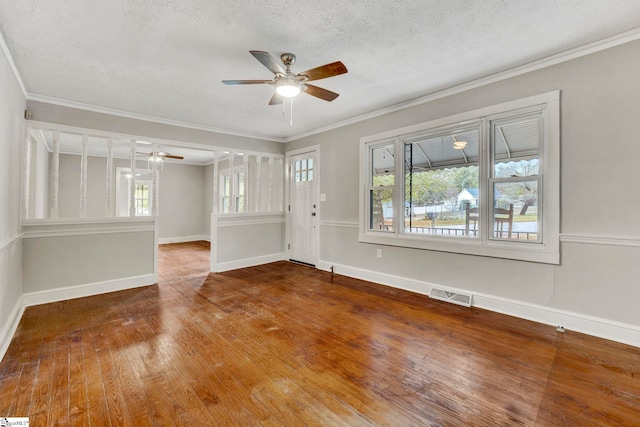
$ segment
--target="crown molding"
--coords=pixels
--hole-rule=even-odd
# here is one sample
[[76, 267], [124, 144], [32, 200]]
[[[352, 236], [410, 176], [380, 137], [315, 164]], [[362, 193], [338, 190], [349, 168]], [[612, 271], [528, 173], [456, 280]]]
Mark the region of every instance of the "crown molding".
[[221, 128], [205, 126], [192, 123], [174, 120], [130, 112], [87, 104], [28, 92], [26, 98], [30, 101], [41, 102], [71, 108], [84, 110], [126, 118], [145, 121], [191, 129], [248, 138], [279, 142], [285, 142], [284, 138], [267, 136], [240, 132]]
[[626, 32], [541, 59], [530, 63], [503, 71], [442, 90], [367, 113], [342, 121], [285, 138], [285, 143], [328, 131], [412, 107], [483, 86], [504, 80], [591, 54], [640, 39], [640, 27]]
[[473, 89], [578, 58], [640, 39], [640, 27], [632, 30], [553, 55], [536, 61], [464, 83], [439, 91], [386, 107], [329, 125], [321, 127], [287, 137], [277, 137], [244, 133], [227, 129], [205, 126], [196, 124], [101, 107], [27, 92], [11, 57], [8, 48], [0, 33], [0, 42], [26, 98], [32, 101], [43, 102], [61, 106], [80, 109], [123, 117], [192, 129], [263, 140], [286, 143], [384, 115], [402, 110]]
[[28, 94], [24, 84], [16, 66], [8, 46], [5, 41], [3, 34], [0, 31], [0, 45], [11, 68], [24, 97], [28, 99]]

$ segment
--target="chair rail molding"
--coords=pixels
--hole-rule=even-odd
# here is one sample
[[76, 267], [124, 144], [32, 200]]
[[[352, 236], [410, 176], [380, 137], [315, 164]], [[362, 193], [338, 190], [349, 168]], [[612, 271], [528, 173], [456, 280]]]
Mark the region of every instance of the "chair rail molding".
[[580, 234], [568, 234], [562, 233], [560, 236], [560, 242], [600, 245], [635, 247], [640, 247], [640, 237], [605, 236]]

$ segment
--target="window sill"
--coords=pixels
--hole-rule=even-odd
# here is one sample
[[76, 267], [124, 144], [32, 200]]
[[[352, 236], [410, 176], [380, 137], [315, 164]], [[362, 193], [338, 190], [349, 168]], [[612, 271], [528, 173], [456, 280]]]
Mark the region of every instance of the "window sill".
[[553, 244], [501, 241], [491, 240], [484, 243], [478, 239], [464, 238], [441, 238], [434, 236], [429, 237], [404, 235], [399, 237], [392, 233], [376, 232], [369, 232], [360, 230], [359, 241], [363, 243], [368, 243], [414, 249], [429, 250], [462, 254], [506, 259], [551, 264], [560, 264], [559, 243]]

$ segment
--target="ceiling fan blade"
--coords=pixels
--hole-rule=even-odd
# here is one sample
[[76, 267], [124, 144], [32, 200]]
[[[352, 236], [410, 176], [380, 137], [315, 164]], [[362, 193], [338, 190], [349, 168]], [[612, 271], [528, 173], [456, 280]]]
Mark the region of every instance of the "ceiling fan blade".
[[284, 101], [284, 97], [283, 97], [279, 94], [276, 92], [274, 92], [274, 94], [271, 99], [269, 103], [269, 105], [278, 105], [283, 103]]
[[330, 102], [337, 98], [339, 94], [320, 87], [308, 84], [305, 84], [306, 88], [304, 92], [308, 94]]
[[308, 81], [318, 80], [342, 74], [349, 72], [348, 71], [345, 65], [342, 62], [338, 61], [333, 63], [328, 64], [305, 71], [298, 75], [304, 75], [308, 77]]
[[249, 51], [253, 56], [267, 68], [275, 74], [285, 74], [285, 71], [280, 64], [280, 62], [269, 53], [262, 51]]
[[161, 157], [173, 159], [183, 160], [184, 158], [183, 156], [171, 155], [168, 154]]
[[270, 80], [223, 80], [222, 82], [227, 85], [234, 85], [253, 84], [267, 84], [273, 82]]

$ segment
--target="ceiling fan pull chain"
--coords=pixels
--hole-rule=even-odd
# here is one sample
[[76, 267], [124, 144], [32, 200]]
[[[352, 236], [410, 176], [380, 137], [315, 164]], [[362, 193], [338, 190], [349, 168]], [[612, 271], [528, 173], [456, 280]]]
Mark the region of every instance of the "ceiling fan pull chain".
[[292, 128], [293, 124], [293, 98], [290, 98], [290, 125]]

